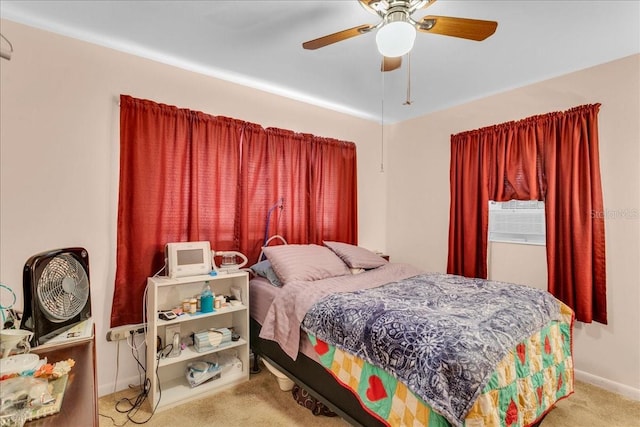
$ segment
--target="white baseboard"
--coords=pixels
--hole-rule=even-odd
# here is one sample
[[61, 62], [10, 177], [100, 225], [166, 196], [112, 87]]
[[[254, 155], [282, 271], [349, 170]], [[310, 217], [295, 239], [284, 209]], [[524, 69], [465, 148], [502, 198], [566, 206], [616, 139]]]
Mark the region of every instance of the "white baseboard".
[[[640, 401], [640, 389], [638, 389], [591, 374], [586, 372], [575, 369], [574, 371], [575, 379], [583, 382], [597, 386], [606, 390], [623, 396], [633, 400]], [[117, 391], [123, 390], [129, 388], [129, 384], [138, 384], [139, 380], [139, 375], [135, 375], [128, 378], [119, 379], [115, 389]], [[112, 381], [111, 383], [102, 385], [98, 388], [98, 396], [100, 397], [114, 393], [114, 385]]]
[[[128, 378], [118, 379], [115, 389], [116, 392], [122, 390], [129, 389], [129, 384], [136, 384], [136, 385], [140, 382], [140, 378], [137, 374]], [[98, 398], [114, 393], [114, 383], [110, 382], [109, 384], [103, 384], [98, 387]], [[144, 376], [143, 379], [144, 382]]]
[[574, 371], [575, 379], [587, 383], [600, 387], [606, 390], [623, 396], [633, 400], [640, 401], [640, 389], [639, 389], [603, 378], [586, 372], [575, 369]]

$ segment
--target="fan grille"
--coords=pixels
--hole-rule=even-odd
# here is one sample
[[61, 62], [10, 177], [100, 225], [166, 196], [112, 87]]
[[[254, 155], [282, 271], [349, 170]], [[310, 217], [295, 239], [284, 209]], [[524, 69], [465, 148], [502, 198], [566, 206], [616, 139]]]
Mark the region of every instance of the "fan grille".
[[63, 322], [79, 314], [85, 305], [89, 296], [89, 282], [86, 272], [83, 267], [72, 255], [62, 254], [53, 258], [45, 267], [38, 281], [36, 295], [39, 305], [46, 317], [52, 322]]

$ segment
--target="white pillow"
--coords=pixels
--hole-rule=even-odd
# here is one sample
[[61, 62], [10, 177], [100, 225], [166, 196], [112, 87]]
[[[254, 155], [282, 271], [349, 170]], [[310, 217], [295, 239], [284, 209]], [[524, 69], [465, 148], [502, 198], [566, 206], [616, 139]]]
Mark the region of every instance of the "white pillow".
[[282, 284], [277, 276], [274, 271], [269, 260], [265, 260], [252, 265], [251, 270], [257, 275], [266, 278], [273, 286], [280, 287], [282, 286]]
[[306, 245], [291, 244], [265, 247], [263, 249], [265, 255], [270, 262], [275, 273], [283, 284], [293, 281], [310, 281], [350, 274], [350, 270], [341, 259], [337, 256], [328, 248], [314, 244]]
[[370, 269], [379, 267], [389, 262], [379, 255], [367, 249], [357, 246], [340, 242], [324, 241], [323, 244], [334, 252], [351, 268], [357, 268]]

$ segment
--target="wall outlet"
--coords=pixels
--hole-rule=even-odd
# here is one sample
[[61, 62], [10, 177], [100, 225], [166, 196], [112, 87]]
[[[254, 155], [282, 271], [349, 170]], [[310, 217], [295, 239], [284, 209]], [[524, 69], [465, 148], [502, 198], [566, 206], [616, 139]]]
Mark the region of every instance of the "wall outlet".
[[125, 325], [110, 329], [107, 333], [106, 338], [109, 342], [127, 339], [131, 336], [136, 333], [145, 333], [146, 329], [146, 324], [142, 323], [143, 324], [135, 324]]

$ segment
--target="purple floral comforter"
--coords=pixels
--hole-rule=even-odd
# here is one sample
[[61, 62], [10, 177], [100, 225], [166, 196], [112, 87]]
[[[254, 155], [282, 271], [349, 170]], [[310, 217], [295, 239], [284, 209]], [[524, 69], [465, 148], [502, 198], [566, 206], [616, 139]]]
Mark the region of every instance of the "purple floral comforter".
[[301, 340], [300, 333], [300, 327], [303, 319], [308, 310], [318, 301], [326, 296], [339, 292], [348, 292], [375, 287], [401, 279], [411, 277], [424, 272], [424, 271], [410, 265], [401, 263], [388, 263], [381, 267], [359, 274], [334, 277], [313, 281], [296, 281], [290, 282], [280, 288], [272, 302], [262, 323], [260, 337], [277, 342], [286, 354], [294, 360], [297, 359]]
[[460, 425], [500, 360], [520, 341], [528, 337], [549, 322], [560, 318], [559, 305], [552, 295], [544, 291], [524, 286], [429, 272], [374, 288], [328, 295], [314, 304], [307, 313], [302, 323], [303, 330], [330, 344], [349, 352], [391, 373], [427, 403], [454, 424]]

